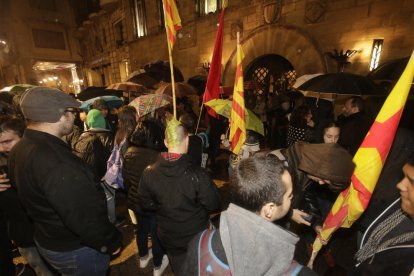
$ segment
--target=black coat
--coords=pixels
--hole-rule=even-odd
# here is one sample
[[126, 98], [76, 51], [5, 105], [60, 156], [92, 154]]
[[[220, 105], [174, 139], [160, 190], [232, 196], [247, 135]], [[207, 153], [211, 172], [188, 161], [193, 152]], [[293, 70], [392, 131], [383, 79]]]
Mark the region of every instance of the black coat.
[[102, 252], [112, 252], [121, 246], [121, 233], [108, 220], [106, 201], [105, 195], [99, 183], [95, 181], [92, 173], [78, 157], [73, 154], [67, 144], [59, 138], [44, 132], [27, 129], [23, 137], [14, 147], [9, 156], [9, 174], [12, 185], [16, 186], [21, 202], [34, 224], [35, 233], [34, 238], [41, 247], [54, 251], [69, 251], [78, 249], [85, 245]]
[[132, 146], [130, 146], [127, 150], [123, 158], [123, 165], [122, 172], [125, 186], [128, 191], [128, 208], [132, 210], [136, 213], [145, 214], [151, 214], [154, 212], [145, 212], [142, 208], [138, 198], [138, 188], [141, 177], [144, 170], [147, 166], [155, 162], [159, 154], [159, 152], [155, 150], [147, 148]]
[[94, 173], [95, 175], [95, 180], [99, 181], [105, 175], [107, 168], [107, 162], [113, 149], [114, 137], [110, 131], [102, 129], [89, 129], [89, 130], [81, 134], [77, 142], [75, 143], [73, 151], [76, 155], [88, 164]]
[[350, 155], [354, 155], [360, 146], [368, 131], [372, 123], [372, 122], [366, 114], [362, 112], [358, 112], [351, 115], [347, 117], [344, 117], [338, 121], [341, 129], [338, 143], [346, 149], [352, 154]]
[[205, 229], [209, 226], [209, 212], [217, 211], [220, 207], [220, 197], [216, 187], [205, 170], [192, 164], [189, 156], [184, 154], [177, 161], [167, 161], [160, 155], [155, 163], [145, 169], [141, 179], [138, 191], [138, 197], [141, 204], [144, 209], [155, 211], [157, 219], [158, 227], [157, 231], [159, 239], [167, 251], [170, 249], [186, 251], [188, 242], [199, 232]]

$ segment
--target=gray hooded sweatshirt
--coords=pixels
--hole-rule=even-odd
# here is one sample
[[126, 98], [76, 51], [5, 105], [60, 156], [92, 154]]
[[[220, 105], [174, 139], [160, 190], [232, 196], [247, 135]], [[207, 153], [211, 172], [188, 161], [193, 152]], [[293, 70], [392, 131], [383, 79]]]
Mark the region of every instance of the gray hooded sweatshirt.
[[221, 239], [230, 268], [233, 276], [269, 275], [273, 276], [282, 274], [288, 270], [292, 262], [296, 244], [299, 238], [294, 234], [264, 219], [258, 215], [231, 203], [229, 208], [221, 214], [220, 225], [220, 233]]

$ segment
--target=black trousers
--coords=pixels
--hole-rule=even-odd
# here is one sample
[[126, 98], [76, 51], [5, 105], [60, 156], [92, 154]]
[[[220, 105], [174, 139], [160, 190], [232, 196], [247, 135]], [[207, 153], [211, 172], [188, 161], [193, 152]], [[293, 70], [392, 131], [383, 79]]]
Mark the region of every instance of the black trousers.
[[7, 229], [7, 224], [3, 214], [0, 213], [0, 275], [9, 276], [14, 276], [15, 274], [15, 267], [13, 263], [12, 250], [12, 245], [10, 240], [9, 237]]

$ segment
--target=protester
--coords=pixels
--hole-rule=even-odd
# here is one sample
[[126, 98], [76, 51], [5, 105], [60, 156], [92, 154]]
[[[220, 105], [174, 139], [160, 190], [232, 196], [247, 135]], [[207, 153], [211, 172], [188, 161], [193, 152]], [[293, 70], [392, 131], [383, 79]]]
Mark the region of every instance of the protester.
[[[122, 172], [124, 177], [125, 185], [129, 187], [128, 192], [128, 208], [133, 211], [136, 221], [136, 240], [138, 248], [139, 260], [140, 268], [145, 268], [148, 264], [151, 258], [153, 258], [154, 269], [152, 274], [155, 276], [161, 275], [168, 265], [168, 259], [161, 245], [156, 232], [157, 225], [154, 212], [143, 210], [138, 197], [138, 188], [142, 173], [147, 166], [155, 162], [159, 154], [163, 148], [163, 144], [164, 136], [162, 127], [153, 120], [147, 120], [139, 123], [136, 129], [129, 139], [129, 146], [125, 154]], [[152, 250], [148, 250], [148, 237], [151, 234]]]
[[336, 143], [338, 142], [341, 130], [339, 125], [336, 121], [332, 120], [325, 120], [321, 122], [318, 133], [316, 133], [315, 138], [316, 138], [315, 142], [318, 143]]
[[[7, 250], [7, 256], [2, 254], [1, 262], [8, 260], [12, 266], [5, 267], [1, 266], [1, 271], [6, 275], [14, 275], [14, 269], [9, 269], [14, 267], [11, 256], [10, 238], [16, 244], [20, 253], [39, 276], [48, 275], [52, 275], [52, 273], [40, 256], [33, 239], [33, 227], [18, 198], [16, 189], [10, 186], [7, 171], [7, 158], [11, 150], [21, 138], [25, 129], [25, 125], [23, 120], [8, 116], [2, 116], [0, 119], [0, 166], [1, 173], [0, 178], [1, 187], [0, 192], [0, 214], [2, 214], [5, 228], [1, 238], [6, 240], [2, 244], [1, 250]], [[25, 265], [21, 264], [15, 267], [20, 270], [18, 273], [22, 272]]]
[[182, 268], [180, 275], [275, 275], [317, 275], [309, 269], [297, 263], [293, 259], [296, 244], [299, 239], [296, 235], [272, 223], [288, 214], [292, 198], [292, 181], [289, 173], [281, 162], [275, 156], [269, 155], [267, 156], [253, 157], [241, 160], [233, 172], [229, 186], [231, 203], [228, 209], [221, 213], [220, 230], [206, 230], [196, 236], [189, 245], [186, 260]]
[[15, 146], [9, 156], [9, 169], [11, 182], [17, 189], [19, 197], [24, 207], [34, 224], [35, 233], [34, 238], [40, 253], [49, 264], [61, 274], [66, 275], [105, 275], [109, 265], [110, 254], [117, 254], [121, 247], [121, 233], [108, 221], [104, 194], [98, 183], [94, 181], [93, 174], [78, 157], [72, 154], [70, 149], [61, 138], [72, 131], [75, 115], [75, 109], [79, 107], [79, 103], [62, 91], [46, 87], [37, 87], [29, 90], [24, 93], [21, 100], [21, 109], [27, 121], [27, 128], [22, 139]]
[[95, 109], [93, 109], [88, 112], [86, 121], [88, 126], [88, 130], [81, 134], [74, 146], [74, 153], [90, 166], [94, 173], [96, 181], [100, 181], [106, 172], [107, 166], [107, 161], [113, 148], [114, 136], [110, 131], [106, 129], [106, 124], [105, 119], [100, 111]]
[[313, 131], [314, 123], [312, 119], [312, 115], [311, 111], [309, 107], [305, 105], [302, 105], [293, 110], [291, 115], [289, 124], [288, 126], [287, 139], [286, 143], [288, 147], [299, 141], [311, 142], [314, 138], [313, 135]]
[[198, 166], [201, 166], [202, 161], [203, 147], [203, 141], [201, 137], [197, 135], [195, 135], [195, 131], [196, 125], [195, 117], [189, 114], [185, 114], [180, 116], [179, 120], [181, 124], [185, 127], [188, 133], [189, 141], [188, 150], [187, 154], [191, 157], [193, 163]]
[[346, 101], [344, 106], [342, 110], [342, 116], [338, 117], [338, 122], [341, 128], [341, 132], [339, 140], [339, 144], [341, 145], [351, 153], [351, 155], [355, 155], [355, 154], [367, 133], [371, 125], [371, 121], [369, 119], [367, 115], [364, 111], [364, 103], [361, 97], [357, 96], [353, 96]]
[[414, 253], [414, 155], [410, 159], [403, 167], [404, 178], [396, 185], [400, 193], [400, 198], [395, 201], [384, 210], [368, 227], [363, 236], [360, 249], [356, 254], [356, 265], [349, 275], [410, 275], [414, 269], [414, 263], [413, 259]]
[[209, 175], [201, 168], [192, 164], [190, 157], [186, 155], [188, 147], [188, 136], [185, 128], [176, 120], [172, 118], [168, 123], [164, 141], [169, 151], [162, 153], [154, 164], [146, 168], [142, 176], [138, 191], [138, 198], [144, 210], [156, 212], [157, 224], [157, 234], [168, 255], [173, 272], [178, 273], [185, 258], [188, 243], [196, 234], [209, 227], [209, 212], [217, 211], [220, 206], [219, 194]]
[[91, 108], [94, 109], [101, 111], [106, 121], [106, 129], [110, 130], [113, 134], [117, 132], [118, 123], [118, 119], [116, 115], [111, 112], [110, 108], [104, 99], [96, 99], [92, 104]]

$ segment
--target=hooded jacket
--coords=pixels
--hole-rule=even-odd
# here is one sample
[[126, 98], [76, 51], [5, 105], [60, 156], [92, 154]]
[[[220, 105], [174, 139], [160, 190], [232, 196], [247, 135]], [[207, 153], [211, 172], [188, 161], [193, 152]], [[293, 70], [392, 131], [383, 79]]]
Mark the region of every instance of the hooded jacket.
[[175, 161], [170, 161], [166, 160], [160, 155], [155, 163], [147, 167], [144, 171], [138, 189], [138, 199], [144, 210], [156, 212], [158, 227], [157, 231], [159, 239], [167, 250], [172, 249], [186, 251], [189, 241], [199, 232], [205, 229], [209, 226], [209, 212], [217, 211], [220, 206], [220, 198], [216, 187], [205, 170], [191, 163], [191, 158], [185, 154]]
[[[281, 275], [317, 275], [310, 270], [300, 265], [296, 265], [295, 272], [299, 270], [299, 274], [291, 274], [286, 272], [291, 272], [295, 246], [299, 239], [296, 235], [264, 219], [258, 215], [253, 213], [234, 204], [230, 204], [228, 209], [221, 213], [220, 224], [220, 229], [212, 236], [211, 249], [221, 265], [229, 267], [233, 276], [268, 275], [268, 276]], [[199, 275], [199, 246], [200, 234], [190, 242], [186, 260], [179, 275]], [[212, 275], [216, 275], [213, 270]]]

